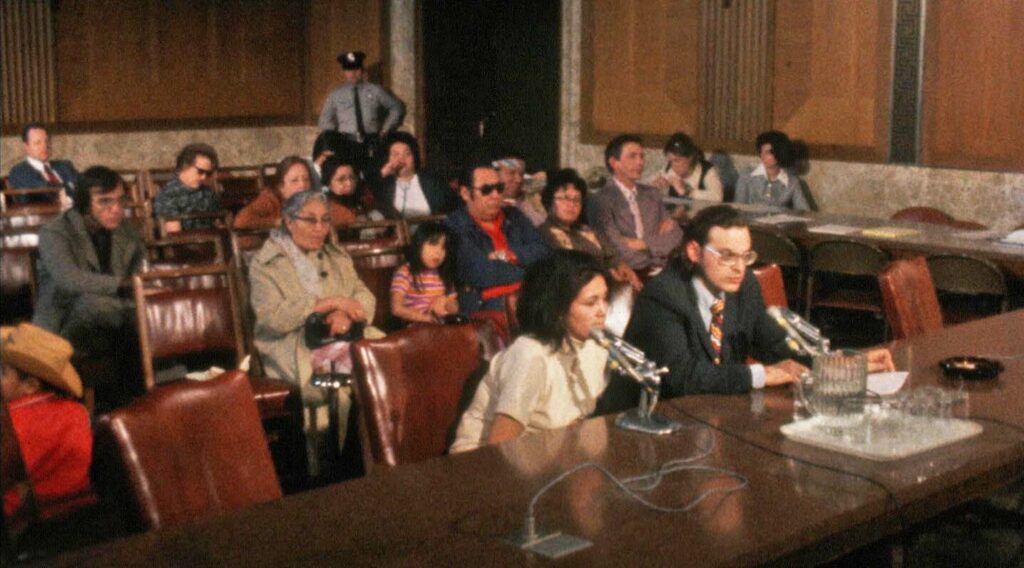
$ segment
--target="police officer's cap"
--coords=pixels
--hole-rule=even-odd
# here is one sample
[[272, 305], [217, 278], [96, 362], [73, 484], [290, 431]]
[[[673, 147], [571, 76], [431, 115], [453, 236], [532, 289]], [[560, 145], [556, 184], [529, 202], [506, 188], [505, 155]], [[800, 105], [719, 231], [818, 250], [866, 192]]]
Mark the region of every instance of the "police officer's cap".
[[366, 56], [362, 51], [348, 51], [340, 53], [337, 57], [338, 64], [339, 62], [344, 70], [354, 70], [363, 68], [363, 62]]

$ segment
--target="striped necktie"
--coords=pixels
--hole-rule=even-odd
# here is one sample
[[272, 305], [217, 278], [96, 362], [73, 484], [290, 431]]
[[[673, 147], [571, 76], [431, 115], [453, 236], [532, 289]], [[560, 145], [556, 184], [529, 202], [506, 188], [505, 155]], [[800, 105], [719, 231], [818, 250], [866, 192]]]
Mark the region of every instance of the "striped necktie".
[[712, 305], [710, 310], [712, 315], [709, 327], [710, 340], [715, 353], [714, 362], [717, 366], [721, 362], [722, 336], [722, 328], [724, 321], [725, 300], [721, 299], [717, 299]]

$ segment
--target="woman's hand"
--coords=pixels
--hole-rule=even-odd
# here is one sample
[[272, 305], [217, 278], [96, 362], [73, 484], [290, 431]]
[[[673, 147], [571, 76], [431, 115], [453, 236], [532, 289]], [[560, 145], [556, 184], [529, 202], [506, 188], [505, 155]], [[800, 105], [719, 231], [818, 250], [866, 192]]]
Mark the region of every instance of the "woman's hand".
[[619, 282], [627, 282], [634, 290], [638, 292], [642, 289], [643, 285], [635, 271], [630, 268], [625, 262], [621, 262], [616, 266], [611, 268], [609, 271], [613, 278]]
[[674, 177], [670, 181], [671, 186], [680, 197], [690, 197], [691, 189], [685, 182], [684, 180], [678, 177]]
[[334, 336], [341, 335], [348, 332], [352, 324], [352, 320], [344, 313], [340, 311], [333, 311], [327, 315], [326, 320], [330, 327], [330, 335]]
[[361, 304], [356, 300], [342, 296], [336, 296], [321, 299], [314, 307], [314, 311], [318, 313], [324, 313], [338, 311], [344, 313], [347, 317], [353, 321], [361, 321], [366, 319], [365, 313]]
[[398, 160], [392, 158], [387, 162], [383, 165], [380, 171], [381, 178], [385, 178], [389, 176], [394, 175], [400, 168], [400, 164]]
[[651, 185], [656, 188], [662, 190], [667, 190], [671, 186], [671, 182], [664, 176], [660, 174], [650, 181]]
[[327, 158], [335, 154], [334, 152], [329, 150], [324, 150], [316, 157], [314, 161], [317, 165], [317, 166], [322, 167]]

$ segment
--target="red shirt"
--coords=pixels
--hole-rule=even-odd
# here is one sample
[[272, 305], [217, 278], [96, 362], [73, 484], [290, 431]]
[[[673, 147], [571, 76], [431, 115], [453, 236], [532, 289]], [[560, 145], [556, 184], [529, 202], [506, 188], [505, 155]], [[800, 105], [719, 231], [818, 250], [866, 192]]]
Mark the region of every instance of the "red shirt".
[[[45, 519], [95, 501], [90, 489], [89, 470], [91, 462], [93, 438], [87, 410], [79, 403], [52, 393], [39, 393], [16, 398], [7, 405], [41, 517]], [[23, 504], [15, 491], [8, 491], [4, 496], [4, 514], [10, 516]]]
[[[475, 218], [473, 219], [477, 224], [488, 236], [491, 240], [495, 251], [505, 251], [509, 264], [517, 264], [518, 260], [515, 254], [508, 246], [507, 237], [503, 231], [504, 213], [500, 209], [498, 215], [493, 221], [487, 222], [483, 222]], [[482, 290], [481, 297], [485, 300], [507, 295], [512, 293], [518, 291], [521, 286], [520, 282], [513, 283], [496, 286]]]

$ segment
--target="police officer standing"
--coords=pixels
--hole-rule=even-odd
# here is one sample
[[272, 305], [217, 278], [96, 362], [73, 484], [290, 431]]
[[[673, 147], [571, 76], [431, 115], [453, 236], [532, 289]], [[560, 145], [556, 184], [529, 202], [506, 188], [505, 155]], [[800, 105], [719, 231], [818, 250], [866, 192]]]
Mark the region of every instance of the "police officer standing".
[[363, 161], [366, 165], [376, 158], [377, 147], [382, 136], [394, 130], [401, 124], [405, 114], [405, 104], [379, 85], [364, 81], [364, 73], [363, 63], [366, 56], [363, 52], [351, 51], [339, 54], [337, 60], [342, 67], [345, 80], [345, 84], [331, 92], [326, 101], [319, 118], [318, 126], [321, 131], [335, 130], [361, 145], [364, 152]]

